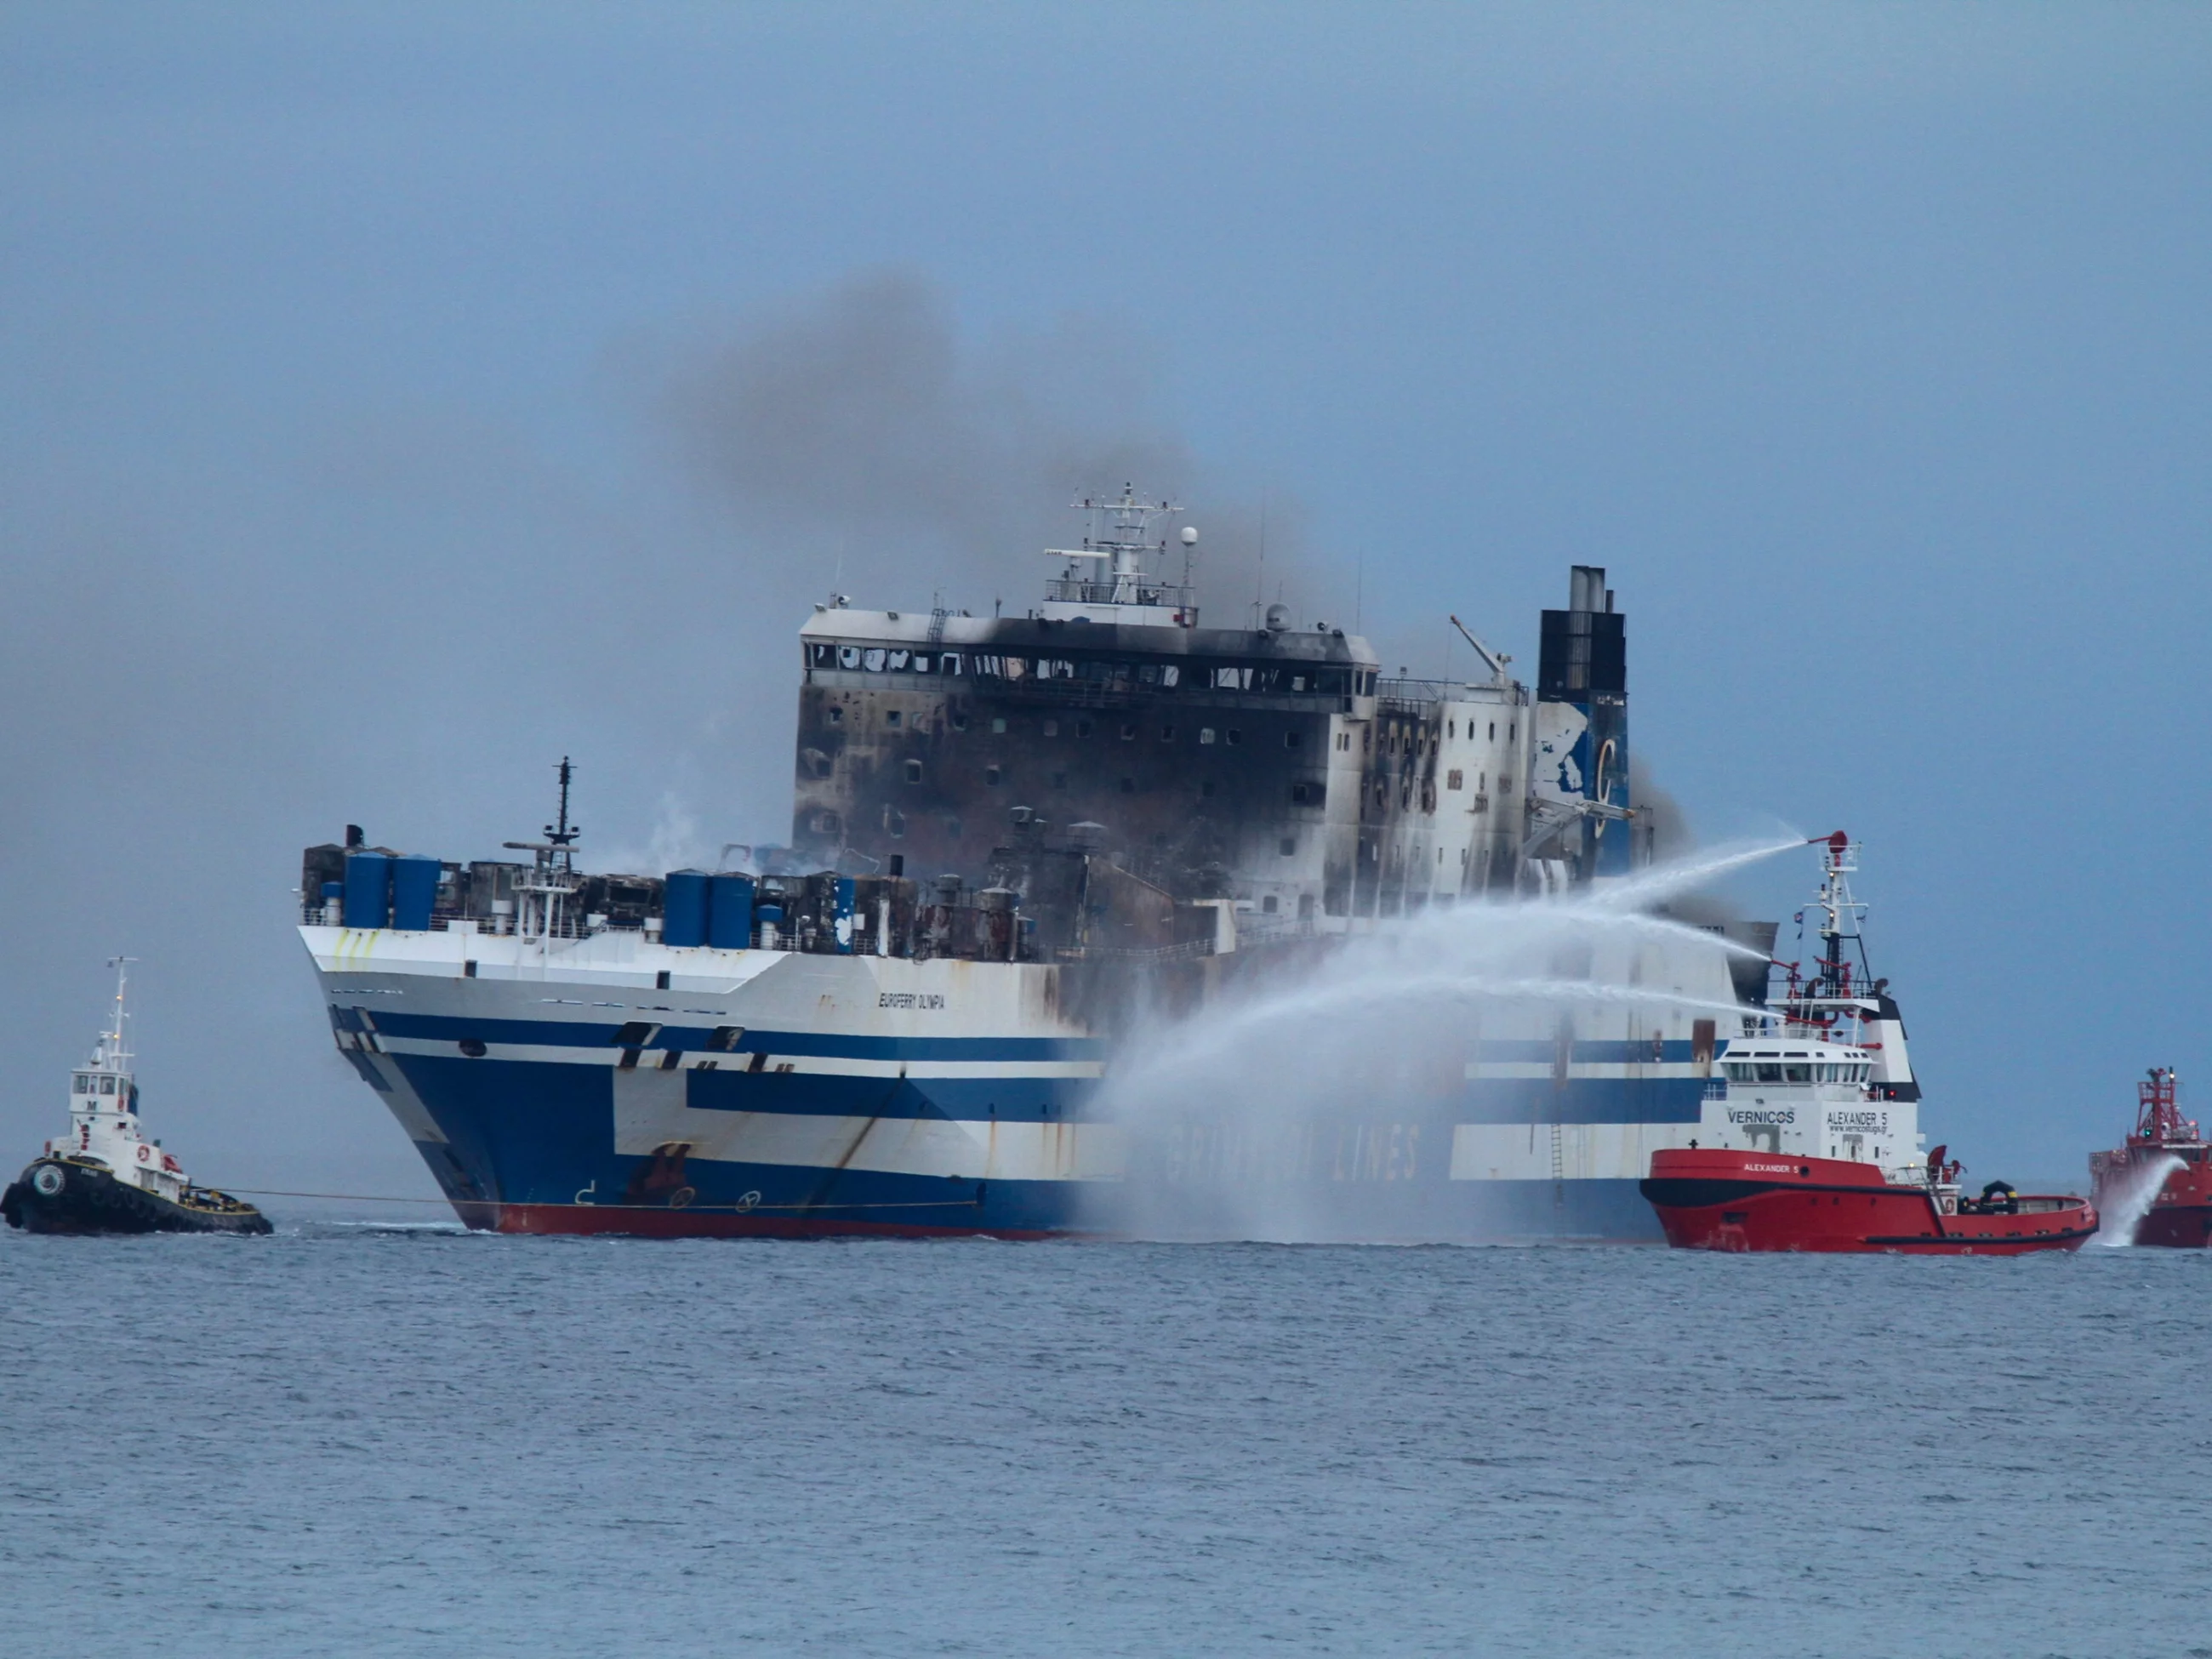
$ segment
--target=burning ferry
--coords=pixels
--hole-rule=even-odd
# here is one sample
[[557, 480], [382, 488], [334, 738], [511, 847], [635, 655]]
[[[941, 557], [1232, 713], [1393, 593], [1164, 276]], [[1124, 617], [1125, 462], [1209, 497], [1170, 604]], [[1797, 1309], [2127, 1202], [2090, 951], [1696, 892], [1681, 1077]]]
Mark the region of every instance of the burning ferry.
[[[304, 856], [301, 928], [340, 1053], [396, 1115], [465, 1223], [489, 1230], [668, 1236], [1115, 1232], [1162, 1193], [1235, 1231], [1243, 1200], [1268, 1184], [1290, 1190], [1326, 1237], [1416, 1240], [1660, 1237], [1638, 1188], [1655, 1152], [1692, 1141], [1722, 1046], [1764, 997], [1773, 927], [1680, 935], [1665, 970], [1670, 995], [1443, 1020], [1444, 1056], [1374, 1071], [1334, 1100], [1304, 1102], [1259, 1134], [1196, 1109], [1163, 1119], [1115, 1110], [1103, 1084], [1170, 1008], [1188, 1021], [1359, 941], [1516, 894], [1591, 891], [1649, 863], [1650, 829], [1629, 799], [1625, 621], [1601, 568], [1575, 567], [1566, 609], [1544, 611], [1535, 686], [1463, 628], [1488, 673], [1471, 684], [1387, 678], [1364, 639], [1271, 605], [1241, 627], [1203, 627], [1189, 575], [1165, 577], [1171, 504], [1123, 495], [1083, 502], [1091, 526], [1025, 617], [860, 610], [836, 597], [801, 627], [792, 846], [725, 870], [589, 874], [568, 817], [567, 762], [556, 820], [506, 860], [453, 863], [371, 846], [358, 830]], [[1651, 972], [1631, 948], [1623, 980]]]

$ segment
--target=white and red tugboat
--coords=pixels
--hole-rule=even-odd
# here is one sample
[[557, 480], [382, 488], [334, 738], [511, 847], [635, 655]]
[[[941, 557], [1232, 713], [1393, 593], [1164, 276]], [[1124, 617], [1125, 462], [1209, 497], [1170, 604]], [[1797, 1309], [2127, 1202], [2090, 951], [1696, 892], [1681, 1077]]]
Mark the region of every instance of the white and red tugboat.
[[2098, 1230], [2096, 1207], [2076, 1195], [2021, 1195], [2002, 1181], [1986, 1183], [1978, 1197], [1966, 1195], [1944, 1146], [1923, 1158], [1917, 1115], [1921, 1090], [1911, 1070], [1903, 1023], [1887, 981], [1869, 977], [1857, 919], [1866, 908], [1852, 898], [1847, 878], [1856, 867], [1857, 848], [1840, 831], [1824, 841], [1824, 880], [1819, 898], [1820, 957], [1809, 980], [1789, 964], [1787, 988], [1764, 1018], [1747, 1018], [1747, 1035], [1729, 1041], [1708, 1087], [1698, 1136], [1687, 1148], [1656, 1151], [1642, 1188], [1671, 1247], [1724, 1250], [2003, 1255], [2077, 1248]]
[[112, 1024], [96, 1043], [90, 1062], [72, 1073], [70, 1132], [46, 1143], [44, 1152], [0, 1196], [0, 1215], [10, 1226], [40, 1233], [95, 1234], [173, 1231], [269, 1234], [271, 1224], [253, 1206], [220, 1192], [191, 1185], [177, 1159], [142, 1133], [126, 1030], [125, 994], [128, 958], [117, 958], [118, 982]]
[[2182, 1117], [2178, 1101], [2179, 1074], [2171, 1067], [2153, 1068], [2139, 1085], [2139, 1121], [2121, 1148], [2091, 1154], [2090, 1164], [2095, 1202], [2108, 1216], [2136, 1212], [2131, 1242], [2136, 1245], [2197, 1249], [2212, 1247], [2212, 1151], [2197, 1121]]

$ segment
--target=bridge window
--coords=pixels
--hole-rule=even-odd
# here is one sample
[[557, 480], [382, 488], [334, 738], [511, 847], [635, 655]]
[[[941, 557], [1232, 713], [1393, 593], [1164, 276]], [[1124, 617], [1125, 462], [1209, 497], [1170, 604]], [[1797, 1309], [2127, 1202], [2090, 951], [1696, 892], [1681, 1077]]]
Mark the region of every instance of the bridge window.
[[1001, 769], [996, 765], [986, 767], [984, 777], [987, 786], [996, 787], [1001, 782]]
[[1284, 733], [1284, 746], [1287, 749], [1297, 749], [1302, 745], [1302, 734], [1296, 731], [1288, 731]]
[[1808, 1065], [1800, 1063], [1788, 1065], [1784, 1067], [1785, 1082], [1794, 1084], [1806, 1084], [1811, 1081], [1811, 1067]]
[[1277, 914], [1279, 909], [1279, 900], [1276, 895], [1267, 895], [1262, 899], [1261, 908], [1263, 914], [1273, 915]]
[[1211, 745], [1216, 742], [1216, 732], [1214, 728], [1202, 727], [1200, 732], [1199, 741], [1201, 745]]
[[902, 715], [901, 711], [896, 709], [889, 709], [885, 714], [886, 726], [896, 728], [902, 725]]
[[1780, 1084], [1783, 1080], [1783, 1068], [1779, 1064], [1760, 1063], [1756, 1067], [1756, 1081], [1764, 1084]]
[[1226, 731], [1225, 740], [1229, 746], [1240, 746], [1242, 740], [1241, 729], [1230, 728]]
[[906, 781], [910, 784], [920, 784], [923, 779], [923, 763], [918, 759], [908, 759], [904, 763], [904, 775]]

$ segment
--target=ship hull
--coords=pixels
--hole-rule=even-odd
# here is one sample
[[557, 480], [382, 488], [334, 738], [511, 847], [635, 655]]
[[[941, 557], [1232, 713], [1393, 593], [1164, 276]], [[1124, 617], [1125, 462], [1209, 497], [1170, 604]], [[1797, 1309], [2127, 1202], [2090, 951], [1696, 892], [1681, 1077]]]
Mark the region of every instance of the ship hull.
[[1556, 1138], [1579, 1152], [1603, 1129], [1627, 1147], [1693, 1133], [1693, 1121], [1619, 1125], [1507, 1126], [1463, 1120], [1503, 1109], [1476, 1084], [1462, 1094], [1372, 1103], [1358, 1113], [1284, 1125], [1264, 1135], [1212, 1121], [1126, 1124], [1091, 1119], [1088, 1079], [1000, 1074], [987, 1081], [994, 1100], [977, 1103], [978, 1079], [945, 1077], [860, 1081], [817, 1073], [704, 1074], [569, 1061], [520, 1061], [388, 1054], [360, 1057], [467, 1225], [484, 1231], [672, 1237], [938, 1237], [1331, 1239], [1373, 1243], [1662, 1242], [1659, 1226], [1631, 1175], [1583, 1175], [1522, 1179], [1471, 1164], [1496, 1158], [1492, 1139], [1535, 1146], [1521, 1162], [1543, 1164]]
[[2079, 1249], [2097, 1230], [2096, 1210], [2079, 1199], [2021, 1198], [2014, 1213], [1947, 1213], [1927, 1188], [1889, 1184], [1875, 1167], [1842, 1160], [1723, 1151], [1660, 1152], [1641, 1188], [1673, 1248], [1734, 1252], [1886, 1253], [1916, 1255], [2013, 1255]]
[[115, 1178], [109, 1171], [70, 1160], [40, 1159], [0, 1195], [0, 1216], [10, 1225], [32, 1233], [64, 1235], [139, 1235], [165, 1232], [267, 1234], [272, 1230], [266, 1218], [249, 1207], [218, 1212], [184, 1206]]
[[1687, 1039], [1480, 1040], [1452, 1076], [1407, 1079], [1336, 1108], [1106, 1117], [1099, 1098], [1109, 1046], [1060, 1009], [1065, 990], [1054, 966], [669, 947], [602, 934], [540, 964], [503, 939], [308, 927], [301, 934], [318, 962], [337, 1049], [400, 1121], [465, 1224], [488, 1231], [676, 1237], [927, 1237], [1240, 1238], [1412, 1243], [1662, 1241], [1637, 1184], [1653, 1152], [1696, 1135], [1710, 1064]]
[[2184, 1249], [2212, 1249], [2212, 1203], [2194, 1204], [2154, 1204], [2138, 1222], [2132, 1243], [2138, 1246]]
[[[2131, 1243], [2142, 1247], [2182, 1249], [2212, 1249], [2212, 1161], [2206, 1161], [2201, 1144], [2192, 1143], [2170, 1154], [2177, 1163], [2135, 1226]], [[2114, 1210], [2122, 1207], [2130, 1181], [2141, 1181], [2146, 1164], [2170, 1155], [2163, 1146], [2139, 1143], [2092, 1157], [2093, 1196], [2102, 1206], [2111, 1194]]]

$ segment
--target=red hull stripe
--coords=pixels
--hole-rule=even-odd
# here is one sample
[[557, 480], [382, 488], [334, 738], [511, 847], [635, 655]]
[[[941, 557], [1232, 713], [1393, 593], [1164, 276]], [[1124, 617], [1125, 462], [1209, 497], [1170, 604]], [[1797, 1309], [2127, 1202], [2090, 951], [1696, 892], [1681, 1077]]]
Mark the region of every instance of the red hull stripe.
[[1037, 1240], [1069, 1236], [1041, 1231], [880, 1221], [837, 1220], [723, 1211], [672, 1210], [660, 1207], [548, 1204], [485, 1204], [457, 1202], [454, 1208], [465, 1224], [475, 1230], [528, 1235], [608, 1236], [664, 1238], [992, 1237], [1012, 1240]]

